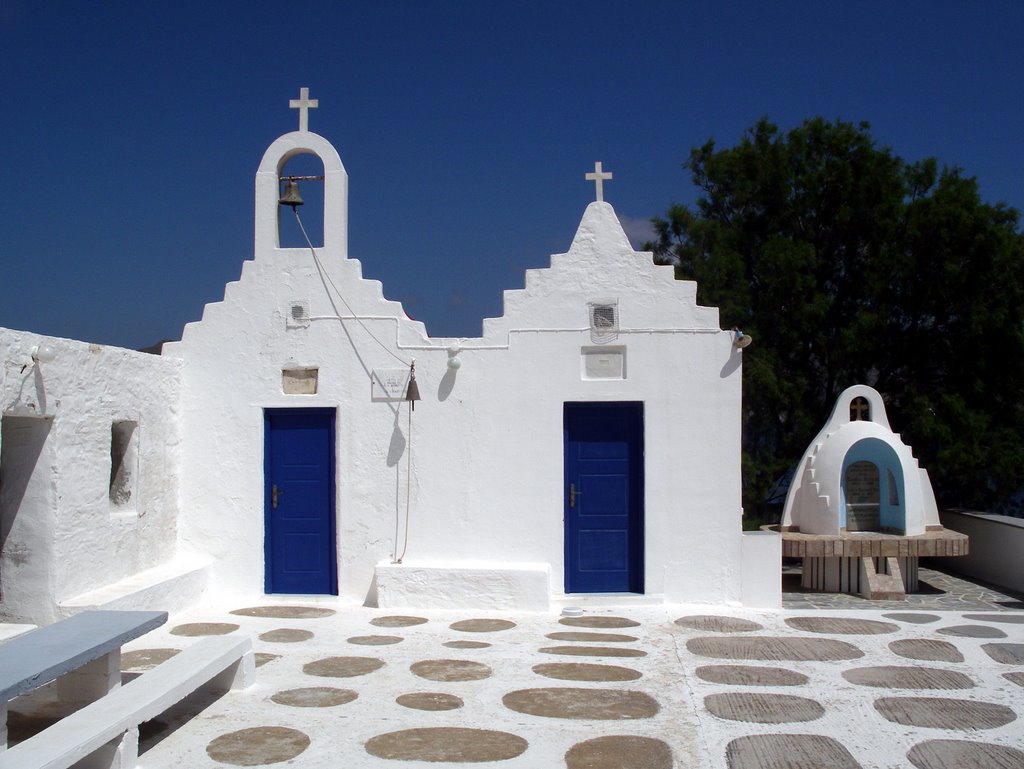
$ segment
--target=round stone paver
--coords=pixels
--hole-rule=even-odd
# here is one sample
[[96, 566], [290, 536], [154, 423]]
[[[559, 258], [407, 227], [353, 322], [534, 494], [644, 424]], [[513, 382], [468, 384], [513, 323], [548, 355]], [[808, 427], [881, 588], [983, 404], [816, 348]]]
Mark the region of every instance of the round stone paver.
[[552, 640], [580, 642], [611, 643], [627, 643], [639, 641], [637, 637], [621, 634], [592, 632], [572, 631], [548, 633], [545, 637]]
[[257, 652], [254, 656], [255, 667], [259, 668], [281, 657], [281, 655], [263, 652]]
[[485, 642], [466, 640], [454, 640], [452, 641], [444, 642], [443, 646], [456, 649], [481, 649], [490, 647], [492, 644]]
[[710, 636], [694, 638], [687, 641], [687, 648], [691, 653], [708, 657], [737, 660], [778, 661], [835, 661], [859, 659], [865, 655], [862, 651], [847, 642], [833, 639], [749, 636], [733, 637]]
[[900, 612], [898, 613], [886, 613], [882, 615], [886, 618], [914, 624], [926, 624], [937, 621], [942, 618], [937, 615], [925, 613]]
[[953, 643], [935, 639], [901, 639], [889, 643], [889, 649], [896, 655], [909, 659], [928, 661], [938, 661], [955, 663], [964, 662], [964, 657]]
[[791, 695], [766, 693], [740, 692], [727, 692], [707, 696], [704, 701], [705, 707], [715, 716], [728, 720], [771, 724], [813, 721], [824, 715], [825, 708], [815, 700]]
[[1019, 624], [1024, 624], [1024, 613], [1017, 613], [1005, 612], [1007, 613], [985, 614], [964, 614], [963, 618], [967, 620], [992, 622], [996, 623]]
[[366, 742], [365, 749], [371, 755], [385, 759], [411, 761], [444, 762], [484, 762], [508, 760], [520, 755], [528, 748], [528, 742], [519, 736], [500, 731], [453, 727], [433, 727], [401, 730], [375, 736]]
[[795, 629], [808, 632], [823, 634], [862, 635], [873, 635], [890, 633], [899, 630], [898, 626], [891, 623], [864, 619], [840, 617], [801, 616], [785, 618], [786, 624]]
[[1003, 664], [1024, 665], [1024, 644], [1018, 643], [991, 643], [984, 644], [980, 647], [995, 661]]
[[338, 706], [354, 701], [358, 696], [357, 692], [351, 690], [328, 687], [308, 687], [279, 691], [270, 698], [274, 703], [296, 707], [309, 707], [318, 708]]
[[445, 693], [427, 692], [415, 692], [401, 695], [395, 699], [398, 704], [411, 709], [426, 711], [446, 711], [461, 708], [464, 704], [463, 700], [457, 696]]
[[135, 672], [148, 671], [177, 654], [181, 650], [170, 648], [155, 648], [151, 649], [144, 649], [126, 652], [122, 654], [120, 663], [122, 671], [131, 671]]
[[713, 683], [732, 685], [763, 686], [795, 686], [807, 684], [809, 677], [801, 673], [781, 668], [735, 665], [712, 665], [699, 667], [694, 672], [703, 680]]
[[265, 606], [251, 607], [234, 610], [231, 614], [239, 616], [288, 619], [312, 619], [329, 617], [335, 615], [336, 611], [330, 608], [289, 605], [280, 606]]
[[639, 622], [627, 618], [608, 616], [584, 616], [580, 617], [566, 617], [559, 620], [559, 624], [575, 627], [583, 627], [601, 629], [624, 628], [641, 626]]
[[339, 656], [320, 659], [308, 663], [303, 666], [303, 672], [309, 675], [321, 677], [342, 678], [362, 676], [382, 668], [386, 663], [381, 659], [368, 657], [343, 657]]
[[586, 681], [599, 681], [604, 682], [637, 680], [642, 677], [642, 673], [633, 669], [617, 666], [587, 663], [545, 663], [532, 666], [532, 670], [537, 674], [546, 677], [561, 680]]
[[987, 626], [977, 625], [958, 625], [936, 629], [936, 633], [958, 637], [998, 639], [1007, 637], [1006, 633], [999, 629]]
[[651, 696], [643, 692], [628, 689], [568, 688], [536, 688], [519, 690], [508, 693], [501, 699], [504, 705], [514, 711], [531, 715], [553, 718], [597, 720], [626, 720], [652, 718], [659, 710], [659, 705]]
[[1024, 765], [1024, 752], [1015, 748], [979, 742], [941, 739], [926, 741], [913, 746], [907, 753], [908, 758], [914, 766], [920, 769], [960, 769], [966, 767], [973, 769], [1021, 769]]
[[366, 635], [364, 636], [356, 636], [348, 638], [347, 642], [351, 644], [358, 645], [380, 646], [397, 644], [404, 640], [402, 637], [386, 635]]
[[900, 697], [886, 697], [875, 700], [874, 707], [887, 720], [901, 725], [954, 730], [969, 730], [997, 728], [1015, 720], [1016, 714], [1008, 707], [993, 703], [946, 698]]
[[306, 641], [313, 637], [313, 633], [309, 630], [289, 628], [281, 628], [261, 633], [259, 638], [265, 642], [278, 643], [296, 643]]
[[239, 629], [240, 625], [229, 623], [214, 623], [190, 623], [179, 625], [170, 630], [171, 635], [194, 637], [224, 635]]
[[725, 616], [713, 615], [691, 615], [678, 618], [674, 622], [677, 626], [695, 630], [720, 633], [749, 632], [763, 629], [763, 625], [753, 621]]
[[455, 622], [449, 625], [450, 629], [463, 632], [496, 632], [510, 629], [515, 627], [516, 623], [508, 620], [498, 619], [469, 619]]
[[411, 672], [422, 678], [434, 681], [449, 682], [479, 680], [489, 677], [492, 673], [491, 667], [478, 662], [463, 660], [440, 659], [415, 662], [410, 667]]
[[540, 652], [550, 654], [574, 656], [619, 657], [629, 657], [633, 658], [647, 656], [646, 652], [638, 649], [618, 647], [578, 646], [541, 647]]
[[408, 627], [428, 623], [427, 619], [422, 617], [395, 615], [390, 616], [385, 616], [374, 618], [369, 623], [378, 627], [396, 628], [401, 627]]
[[207, 745], [206, 752], [214, 761], [241, 766], [254, 766], [287, 761], [301, 754], [310, 745], [310, 738], [302, 732], [295, 729], [275, 726], [261, 726], [228, 733], [217, 737]]
[[899, 666], [875, 666], [850, 669], [842, 672], [842, 677], [852, 683], [863, 686], [900, 689], [961, 689], [972, 688], [976, 685], [969, 677], [960, 672], [916, 666], [905, 667]]
[[584, 741], [576, 744], [565, 754], [566, 769], [672, 769], [673, 763], [671, 748], [664, 742], [654, 738], [623, 735], [611, 735]]
[[1024, 672], [1009, 672], [1003, 674], [1003, 677], [1019, 686], [1024, 687]]
[[808, 734], [760, 734], [740, 737], [731, 741], [725, 749], [728, 769], [861, 769], [860, 765], [843, 745], [830, 737]]

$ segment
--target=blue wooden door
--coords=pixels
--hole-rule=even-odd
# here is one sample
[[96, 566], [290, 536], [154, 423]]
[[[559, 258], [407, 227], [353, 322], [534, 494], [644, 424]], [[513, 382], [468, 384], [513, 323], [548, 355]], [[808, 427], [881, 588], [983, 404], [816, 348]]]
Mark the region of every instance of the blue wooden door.
[[602, 592], [643, 592], [643, 407], [641, 403], [566, 403], [564, 407], [565, 497], [564, 509], [565, 545], [565, 593]]
[[334, 411], [330, 409], [267, 409], [265, 413], [265, 589], [267, 593], [306, 594], [337, 594], [334, 499]]

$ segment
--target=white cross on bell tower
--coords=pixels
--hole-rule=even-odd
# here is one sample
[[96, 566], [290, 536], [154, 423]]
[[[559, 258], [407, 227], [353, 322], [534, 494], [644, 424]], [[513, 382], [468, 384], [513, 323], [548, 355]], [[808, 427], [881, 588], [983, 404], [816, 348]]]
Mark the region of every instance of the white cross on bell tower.
[[318, 108], [318, 99], [309, 99], [309, 87], [300, 87], [300, 99], [293, 99], [289, 101], [290, 109], [299, 109], [299, 131], [305, 132], [308, 131], [308, 110]]
[[596, 189], [596, 201], [603, 201], [603, 181], [610, 180], [614, 177], [611, 172], [603, 172], [601, 161], [595, 163], [594, 172], [585, 174], [585, 180], [595, 181]]

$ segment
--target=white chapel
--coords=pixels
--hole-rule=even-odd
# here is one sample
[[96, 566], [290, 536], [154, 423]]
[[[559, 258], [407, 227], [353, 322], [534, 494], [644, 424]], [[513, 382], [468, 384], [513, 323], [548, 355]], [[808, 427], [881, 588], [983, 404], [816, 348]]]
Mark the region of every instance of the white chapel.
[[[269, 145], [255, 173], [255, 246], [238, 279], [159, 356], [0, 328], [4, 365], [0, 389], [0, 616], [42, 624], [87, 607], [184, 609], [208, 593], [250, 600], [264, 594], [294, 594], [385, 607], [464, 607], [542, 610], [595, 595], [634, 594], [662, 601], [779, 606], [781, 538], [777, 532], [742, 532], [740, 420], [743, 351], [733, 332], [720, 329], [717, 309], [697, 305], [695, 283], [674, 279], [673, 267], [654, 265], [650, 253], [634, 251], [602, 189], [611, 176], [598, 165], [587, 176], [597, 188], [565, 253], [552, 255], [549, 268], [526, 271], [524, 288], [505, 291], [503, 316], [485, 320], [479, 339], [432, 338], [347, 255], [348, 177], [340, 156], [327, 139], [307, 129], [313, 101], [305, 88], [297, 101], [299, 128]], [[298, 248], [280, 247], [279, 221], [304, 214], [295, 197], [311, 184], [323, 185], [323, 240]], [[323, 168], [317, 178], [289, 179], [284, 166], [299, 154], [313, 155]]]

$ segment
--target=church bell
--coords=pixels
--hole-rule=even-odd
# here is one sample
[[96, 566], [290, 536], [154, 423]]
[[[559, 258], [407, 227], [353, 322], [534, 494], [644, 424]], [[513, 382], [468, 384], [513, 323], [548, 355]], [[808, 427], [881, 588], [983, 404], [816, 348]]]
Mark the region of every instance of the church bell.
[[415, 375], [415, 363], [413, 362], [410, 368], [410, 375], [406, 392], [405, 400], [410, 403], [412, 409], [415, 410], [415, 402], [421, 400], [421, 399]]
[[305, 204], [300, 194], [297, 181], [293, 179], [286, 180], [284, 193], [279, 200], [279, 205], [288, 205], [294, 207]]

